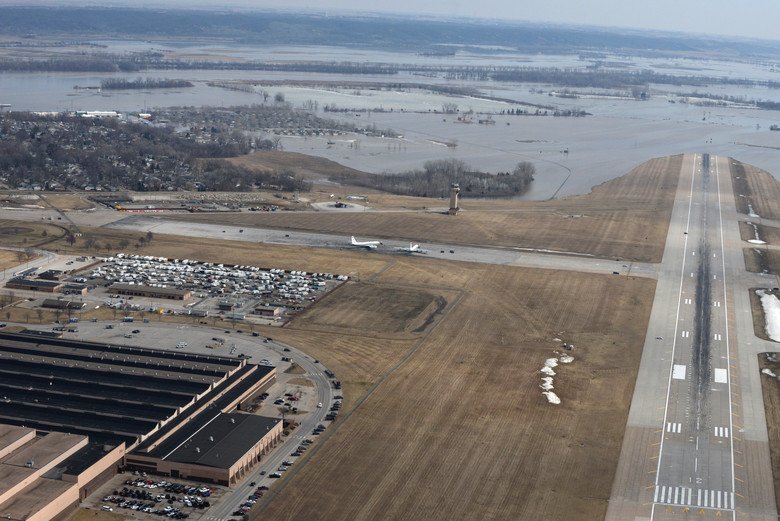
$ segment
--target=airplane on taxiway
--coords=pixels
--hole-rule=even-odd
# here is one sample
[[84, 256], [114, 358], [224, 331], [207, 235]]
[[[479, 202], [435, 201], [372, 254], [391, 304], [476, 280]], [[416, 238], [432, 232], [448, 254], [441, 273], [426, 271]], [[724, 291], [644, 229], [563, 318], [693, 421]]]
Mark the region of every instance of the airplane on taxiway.
[[351, 243], [353, 246], [360, 247], [372, 250], [377, 248], [378, 246], [382, 244], [380, 241], [376, 241], [372, 240], [368, 241], [357, 241], [353, 235], [351, 238]]

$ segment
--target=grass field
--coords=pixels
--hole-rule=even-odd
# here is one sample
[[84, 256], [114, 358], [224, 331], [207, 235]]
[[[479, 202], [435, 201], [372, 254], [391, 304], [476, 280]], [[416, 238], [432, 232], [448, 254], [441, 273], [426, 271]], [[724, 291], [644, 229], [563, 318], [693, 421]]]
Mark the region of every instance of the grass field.
[[595, 187], [591, 194], [558, 200], [539, 202], [522, 202], [507, 200], [461, 202], [464, 212], [454, 217], [430, 212], [364, 212], [360, 213], [310, 212], [240, 213], [191, 215], [186, 218], [195, 221], [304, 230], [382, 238], [390, 237], [421, 241], [461, 244], [553, 249], [591, 254], [600, 257], [652, 262], [660, 262], [683, 156], [673, 156], [649, 160], [622, 177]]
[[[514, 268], [466, 266], [467, 282], [462, 294], [439, 323], [411, 348], [397, 368], [389, 372], [321, 448], [267, 506], [260, 516], [287, 519], [573, 519], [603, 519], [618, 457], [654, 287], [651, 281]], [[538, 369], [559, 345], [556, 336], [576, 344], [576, 363], [560, 369], [555, 388], [563, 400], [562, 406], [548, 405], [540, 393]], [[384, 271], [375, 281], [391, 284], [401, 275], [406, 283], [439, 280], [438, 273], [448, 274], [450, 263], [415, 263], [416, 272], [400, 265]], [[463, 275], [463, 266], [457, 266], [454, 280]], [[342, 371], [351, 371], [350, 362], [344, 359]]]
[[752, 206], [754, 212], [763, 218], [780, 219], [780, 183], [769, 173], [756, 167], [730, 159], [733, 185], [737, 209], [740, 213], [749, 214], [750, 210], [748, 205]]
[[780, 267], [780, 251], [767, 249], [757, 245], [757, 247], [747, 248], [743, 249], [745, 260], [746, 270], [750, 272], [759, 273], [777, 274]]
[[0, 250], [0, 270], [4, 270], [11, 267], [18, 265], [20, 263], [16, 251]]
[[33, 223], [14, 220], [0, 219], [0, 244], [9, 247], [33, 247], [47, 244], [59, 237], [64, 237], [65, 233], [64, 229], [53, 224]]
[[94, 203], [90, 202], [84, 194], [66, 194], [48, 193], [40, 197], [51, 206], [62, 211], [73, 210], [81, 210], [95, 207]]
[[316, 313], [307, 313], [295, 321], [296, 325], [316, 327], [320, 331], [327, 330], [337, 332], [347, 330], [361, 330], [368, 336], [372, 334], [389, 334], [409, 332], [421, 328], [436, 311], [440, 298], [442, 305], [446, 305], [446, 299], [424, 290], [351, 282], [344, 285], [333, 293], [324, 298], [318, 305]]
[[[774, 487], [776, 502], [780, 505], [780, 381], [776, 378], [772, 378], [762, 374], [760, 377], [762, 386], [764, 409], [767, 421], [768, 434], [772, 473], [774, 480]], [[769, 368], [776, 374], [780, 374], [780, 362], [768, 361], [765, 354], [759, 354], [759, 369]]]

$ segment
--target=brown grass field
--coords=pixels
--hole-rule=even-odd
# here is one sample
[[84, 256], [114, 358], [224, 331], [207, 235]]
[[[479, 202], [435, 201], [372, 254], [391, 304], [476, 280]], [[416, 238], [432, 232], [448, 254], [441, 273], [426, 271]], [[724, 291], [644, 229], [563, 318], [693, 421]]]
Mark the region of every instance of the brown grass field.
[[[466, 266], [469, 276], [462, 294], [439, 323], [407, 352], [399, 365], [383, 377], [336, 432], [330, 432], [325, 445], [291, 478], [259, 515], [284, 519], [603, 519], [616, 466], [654, 287], [653, 281], [503, 267]], [[538, 367], [554, 352], [556, 335], [575, 343], [576, 363], [559, 369], [556, 388], [564, 403], [559, 407], [548, 405], [540, 393]], [[377, 282], [395, 283], [401, 275], [407, 284], [437, 279], [440, 271], [449, 271], [449, 263], [424, 263], [404, 260], [415, 265], [418, 276], [411, 280], [406, 266], [392, 267], [376, 278]]]
[[756, 223], [749, 224], [740, 220], [739, 225], [741, 239], [746, 241], [748, 240], [755, 239], [756, 228], [758, 231], [759, 238], [769, 244], [780, 244], [780, 229], [774, 227]]
[[49, 204], [49, 205], [57, 209], [65, 211], [68, 210], [81, 210], [95, 207], [94, 203], [90, 202], [84, 194], [75, 194], [65, 193], [61, 194], [49, 193], [41, 197]]
[[774, 219], [780, 219], [780, 183], [769, 173], [756, 167], [730, 159], [733, 185], [738, 212], [745, 214], [749, 213], [748, 204], [752, 205], [754, 212], [762, 217]]
[[744, 248], [743, 250], [747, 272], [762, 273], [777, 274], [780, 267], [780, 251], [774, 250], [770, 250], [759, 246], [752, 248]]
[[0, 270], [4, 270], [11, 267], [18, 265], [19, 261], [17, 256], [17, 252], [13, 251], [4, 250], [0, 250]]
[[[774, 480], [775, 497], [777, 504], [780, 504], [780, 381], [776, 378], [772, 378], [762, 374], [761, 379], [764, 408], [767, 422], [770, 453], [772, 472]], [[759, 354], [759, 369], [769, 368], [776, 374], [780, 374], [780, 362], [772, 362], [767, 359], [765, 354]]]
[[9, 247], [20, 247], [24, 248], [47, 244], [58, 237], [64, 237], [65, 233], [64, 229], [55, 225], [39, 223], [33, 223], [21, 221], [0, 219], [0, 244]]
[[590, 194], [558, 200], [539, 202], [521, 202], [509, 200], [481, 201], [462, 201], [463, 212], [456, 217], [426, 212], [365, 212], [361, 213], [305, 212], [203, 214], [190, 215], [187, 219], [195, 221], [303, 230], [381, 238], [402, 238], [417, 241], [532, 248], [545, 248], [591, 254], [599, 257], [651, 262], [660, 262], [682, 161], [682, 155], [649, 160], [622, 177], [595, 187]]

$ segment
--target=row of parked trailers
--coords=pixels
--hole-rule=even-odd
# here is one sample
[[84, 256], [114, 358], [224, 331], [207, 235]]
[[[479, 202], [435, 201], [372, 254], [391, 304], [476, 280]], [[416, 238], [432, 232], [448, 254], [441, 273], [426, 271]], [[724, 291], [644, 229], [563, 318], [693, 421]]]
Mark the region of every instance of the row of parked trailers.
[[153, 287], [187, 289], [202, 297], [230, 294], [239, 295], [271, 296], [296, 301], [300, 301], [311, 297], [324, 290], [330, 281], [347, 281], [347, 276], [325, 273], [311, 273], [303, 271], [273, 268], [265, 269], [253, 266], [221, 264], [181, 259], [170, 259], [162, 257], [119, 254], [109, 257], [89, 274], [89, 279], [101, 279], [108, 283], [120, 283], [144, 285]]

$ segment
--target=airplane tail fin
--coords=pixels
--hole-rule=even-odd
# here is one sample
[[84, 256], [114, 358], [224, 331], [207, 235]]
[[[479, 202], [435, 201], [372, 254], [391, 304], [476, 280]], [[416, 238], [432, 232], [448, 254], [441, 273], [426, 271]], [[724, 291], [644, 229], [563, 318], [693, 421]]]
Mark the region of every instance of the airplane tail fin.
[[351, 236], [351, 242], [353, 245], [357, 242], [354, 236]]

